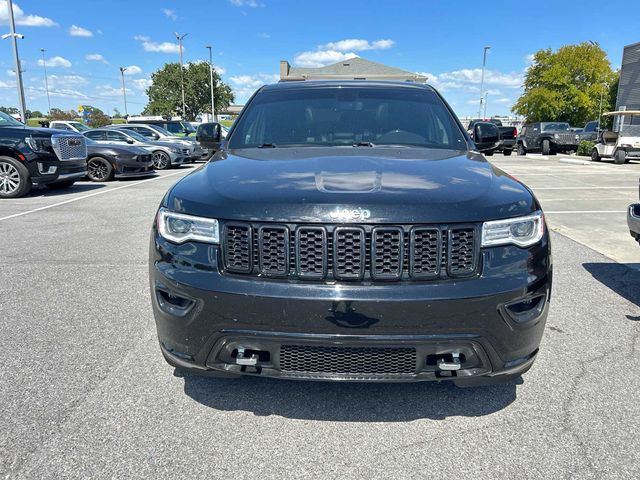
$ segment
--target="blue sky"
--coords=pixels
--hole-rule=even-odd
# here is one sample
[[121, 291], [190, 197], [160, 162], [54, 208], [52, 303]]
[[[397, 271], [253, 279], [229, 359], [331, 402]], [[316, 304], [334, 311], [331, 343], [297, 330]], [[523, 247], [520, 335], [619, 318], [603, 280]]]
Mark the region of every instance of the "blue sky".
[[[214, 45], [214, 62], [223, 78], [233, 89], [240, 104], [260, 85], [276, 81], [281, 58], [296, 66], [316, 66], [337, 62], [353, 54], [410, 71], [427, 74], [460, 116], [477, 114], [483, 45], [492, 45], [487, 62], [488, 115], [507, 114], [521, 91], [522, 79], [531, 54], [539, 49], [590, 40], [598, 42], [607, 52], [614, 68], [619, 68], [624, 45], [640, 41], [637, 20], [640, 15], [640, 1], [618, 1], [613, 8], [620, 16], [597, 17], [603, 6], [602, 1], [561, 2], [538, 0], [531, 9], [523, 9], [524, 2], [494, 0], [490, 2], [460, 1], [383, 1], [221, 0], [84, 0], [15, 0], [17, 31], [26, 37], [18, 42], [23, 64], [28, 109], [47, 111], [40, 49], [45, 47], [52, 107], [68, 109], [91, 103], [112, 115], [115, 106], [123, 111], [119, 66], [128, 67], [126, 79], [130, 114], [140, 112], [147, 102], [144, 93], [151, 73], [168, 62], [179, 61], [174, 32], [186, 33], [184, 61], [208, 60], [206, 45]], [[13, 58], [9, 40], [0, 41], [0, 105], [17, 106]], [[8, 32], [5, 0], [0, 0], [0, 31]]]

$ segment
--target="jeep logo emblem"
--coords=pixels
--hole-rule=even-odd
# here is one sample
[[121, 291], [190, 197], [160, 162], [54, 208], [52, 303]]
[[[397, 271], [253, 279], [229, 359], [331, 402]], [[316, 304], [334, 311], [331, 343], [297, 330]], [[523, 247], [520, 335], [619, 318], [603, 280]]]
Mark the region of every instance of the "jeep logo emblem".
[[353, 209], [349, 208], [344, 208], [336, 207], [336, 210], [331, 211], [329, 215], [331, 219], [345, 222], [348, 221], [352, 221], [356, 220], [363, 221], [371, 217], [371, 212], [366, 209], [357, 208]]

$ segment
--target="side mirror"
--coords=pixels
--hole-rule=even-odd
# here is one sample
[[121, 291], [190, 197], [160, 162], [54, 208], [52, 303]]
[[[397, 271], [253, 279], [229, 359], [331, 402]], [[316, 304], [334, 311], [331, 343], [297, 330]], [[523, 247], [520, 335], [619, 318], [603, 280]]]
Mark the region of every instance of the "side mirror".
[[130, 138], [127, 138], [126, 143], [129, 144], [134, 144], [134, 140]]
[[158, 140], [160, 138], [159, 134], [155, 133], [152, 134], [154, 135], [152, 135], [155, 140]]
[[499, 129], [495, 124], [487, 122], [479, 122], [474, 127], [474, 133], [473, 137], [477, 150], [482, 152], [494, 149], [499, 145]]
[[204, 146], [209, 147], [213, 144], [219, 144], [221, 141], [221, 128], [219, 123], [211, 122], [213, 123], [204, 123], [198, 126], [196, 134], [196, 141], [200, 143]]

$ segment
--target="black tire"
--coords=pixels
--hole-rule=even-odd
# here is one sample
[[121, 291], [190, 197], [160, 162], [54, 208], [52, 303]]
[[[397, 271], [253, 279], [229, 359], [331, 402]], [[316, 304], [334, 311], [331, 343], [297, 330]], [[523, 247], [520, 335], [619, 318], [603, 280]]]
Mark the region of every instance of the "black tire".
[[601, 161], [601, 158], [599, 154], [598, 153], [597, 149], [593, 148], [591, 154], [591, 160], [595, 162], [597, 162]]
[[171, 168], [171, 162], [170, 158], [168, 154], [162, 151], [156, 151], [152, 153], [152, 155], [154, 168], [157, 170], [165, 170]]
[[626, 152], [623, 150], [619, 149], [614, 152], [613, 159], [614, 157], [614, 163], [620, 165], [620, 164], [624, 164], [626, 161]]
[[526, 150], [523, 144], [521, 143], [520, 142], [517, 146], [517, 155], [521, 156], [525, 156], [526, 154]]
[[109, 161], [102, 157], [97, 156], [89, 159], [87, 163], [87, 176], [91, 181], [98, 182], [104, 182], [113, 180], [115, 173], [113, 167]]
[[492, 151], [485, 151], [487, 152], [483, 152], [485, 156], [493, 156], [494, 152]]
[[504, 150], [503, 151], [503, 155], [506, 156], [510, 156], [512, 153], [512, 149], [506, 149]]
[[548, 139], [544, 139], [542, 142], [542, 154], [545, 155], [550, 155], [551, 153], [551, 148], [550, 143]]
[[0, 198], [17, 198], [25, 195], [31, 190], [32, 184], [30, 175], [28, 169], [20, 162], [10, 157], [0, 156]]
[[75, 182], [75, 180], [67, 180], [58, 182], [50, 183], [44, 185], [48, 188], [52, 190], [59, 190], [66, 189], [72, 186]]

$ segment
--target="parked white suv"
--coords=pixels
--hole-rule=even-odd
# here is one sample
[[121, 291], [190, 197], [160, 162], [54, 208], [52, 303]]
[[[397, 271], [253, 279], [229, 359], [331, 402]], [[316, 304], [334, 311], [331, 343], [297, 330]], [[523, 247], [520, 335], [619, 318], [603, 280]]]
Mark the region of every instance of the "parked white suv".
[[90, 129], [83, 123], [76, 121], [51, 121], [49, 124], [49, 128], [63, 130], [71, 131], [81, 133]]

